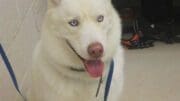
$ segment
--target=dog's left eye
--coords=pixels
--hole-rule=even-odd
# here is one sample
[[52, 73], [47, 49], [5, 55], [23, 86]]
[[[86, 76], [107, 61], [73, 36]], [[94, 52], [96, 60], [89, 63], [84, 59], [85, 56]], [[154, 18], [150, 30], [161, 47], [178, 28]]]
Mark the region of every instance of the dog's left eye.
[[71, 19], [73, 20], [69, 21], [69, 24], [74, 27], [75, 27], [79, 25], [79, 21], [76, 19]]
[[104, 18], [104, 16], [103, 15], [99, 15], [97, 18], [98, 23], [99, 22], [103, 22]]

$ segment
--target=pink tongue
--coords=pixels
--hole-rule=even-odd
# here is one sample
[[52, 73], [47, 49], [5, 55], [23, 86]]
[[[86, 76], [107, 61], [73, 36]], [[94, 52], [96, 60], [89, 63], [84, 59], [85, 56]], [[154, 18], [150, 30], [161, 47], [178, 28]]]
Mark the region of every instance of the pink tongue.
[[100, 60], [86, 60], [88, 61], [84, 61], [85, 66], [87, 71], [90, 75], [91, 76], [95, 78], [100, 77], [102, 76], [104, 67], [104, 63]]

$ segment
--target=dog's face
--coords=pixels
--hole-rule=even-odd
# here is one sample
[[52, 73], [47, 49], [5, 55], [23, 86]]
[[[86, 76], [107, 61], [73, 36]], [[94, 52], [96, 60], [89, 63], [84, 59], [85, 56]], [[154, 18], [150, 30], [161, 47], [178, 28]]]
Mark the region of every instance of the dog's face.
[[[47, 16], [48, 21], [46, 25], [48, 24], [48, 29], [54, 37], [65, 40], [67, 44], [73, 51], [84, 63], [88, 67], [94, 67], [91, 65], [96, 64], [96, 67], [103, 67], [103, 61], [104, 61], [111, 57], [112, 56], [115, 49], [119, 43], [115, 44], [113, 40], [119, 40], [120, 33], [115, 33], [119, 35], [114, 35], [115, 34], [111, 32], [113, 25], [113, 18], [111, 15], [111, 5], [110, 0], [49, 0], [49, 6]], [[94, 72], [95, 70], [88, 70], [91, 72]], [[115, 38], [113, 39], [112, 39], [111, 35]], [[114, 49], [109, 49], [110, 47]], [[97, 70], [98, 71], [103, 71], [101, 70]], [[100, 68], [98, 69], [102, 69], [104, 68]]]

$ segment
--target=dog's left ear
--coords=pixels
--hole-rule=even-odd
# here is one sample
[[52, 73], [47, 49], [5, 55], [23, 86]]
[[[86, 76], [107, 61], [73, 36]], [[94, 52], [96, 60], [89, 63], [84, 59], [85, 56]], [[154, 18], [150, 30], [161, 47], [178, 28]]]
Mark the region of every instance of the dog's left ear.
[[48, 0], [48, 8], [55, 7], [59, 5], [61, 1], [62, 0]]

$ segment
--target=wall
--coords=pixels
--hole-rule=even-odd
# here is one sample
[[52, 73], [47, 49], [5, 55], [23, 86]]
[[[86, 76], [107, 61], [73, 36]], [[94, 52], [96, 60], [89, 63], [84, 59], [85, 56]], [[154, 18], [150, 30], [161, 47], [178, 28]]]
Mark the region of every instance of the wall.
[[[18, 82], [21, 86], [24, 82], [25, 77], [27, 74], [28, 70], [31, 66], [31, 61], [32, 51], [36, 42], [37, 42], [39, 35], [42, 18], [46, 9], [46, 0], [0, 0], [0, 42], [3, 46], [6, 51], [7, 54], [17, 77]], [[0, 101], [14, 101], [19, 98], [18, 95], [11, 82], [7, 71], [2, 61], [1, 56], [0, 59]]]

